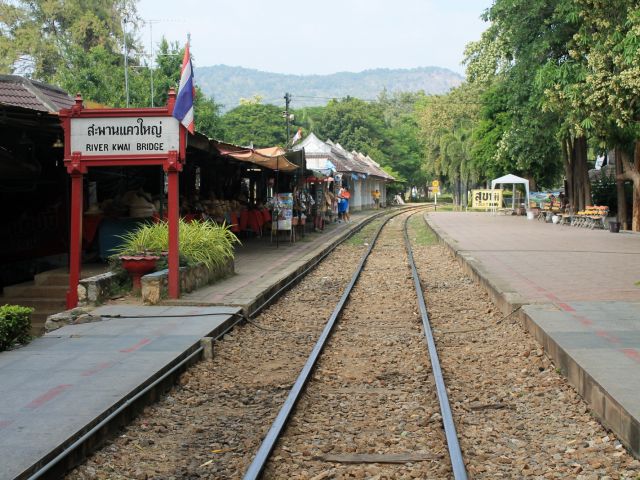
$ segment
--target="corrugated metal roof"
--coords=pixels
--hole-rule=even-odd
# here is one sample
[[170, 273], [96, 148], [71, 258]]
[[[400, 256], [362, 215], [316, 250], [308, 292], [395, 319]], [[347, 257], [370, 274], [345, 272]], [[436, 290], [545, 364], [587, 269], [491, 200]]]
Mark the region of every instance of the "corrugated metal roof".
[[74, 103], [74, 99], [63, 90], [57, 87], [33, 80], [18, 76], [12, 75], [0, 75], [0, 104], [19, 107], [39, 111], [50, 113], [56, 113], [63, 108], [70, 108]]

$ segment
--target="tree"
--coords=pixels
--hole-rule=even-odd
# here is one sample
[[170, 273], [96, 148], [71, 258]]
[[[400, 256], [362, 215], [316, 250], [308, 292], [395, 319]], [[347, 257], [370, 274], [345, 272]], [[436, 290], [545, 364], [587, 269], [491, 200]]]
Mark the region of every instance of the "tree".
[[[87, 53], [97, 47], [101, 47], [105, 53], [117, 55], [121, 49], [123, 35], [122, 26], [125, 19], [135, 24], [138, 20], [134, 0], [67, 0], [63, 2], [55, 0], [17, 0], [11, 3], [3, 2], [0, 6], [0, 53], [2, 57], [1, 65], [4, 73], [12, 73], [25, 74], [44, 81], [53, 82], [61, 68], [70, 68], [76, 65], [70, 61], [78, 58], [78, 50]], [[140, 48], [130, 35], [128, 39], [129, 49], [132, 53]]]
[[454, 202], [458, 205], [466, 205], [468, 186], [471, 182], [477, 182], [481, 177], [471, 160], [471, 152], [473, 148], [473, 131], [478, 122], [478, 93], [475, 88], [466, 83], [446, 95], [426, 97], [422, 100], [417, 110], [418, 121], [424, 146], [424, 159], [423, 170], [426, 176], [430, 178], [437, 177], [442, 179], [444, 185], [449, 187], [454, 195]]
[[[542, 0], [497, 0], [485, 13], [484, 18], [492, 23], [479, 41], [471, 43], [466, 50], [467, 73], [470, 82], [484, 89], [480, 134], [487, 132], [488, 136], [478, 137], [479, 144], [474, 150], [475, 161], [491, 166], [496, 174], [507, 173], [512, 170], [540, 184], [550, 186], [557, 182], [560, 166], [561, 152], [558, 137], [562, 119], [555, 112], [544, 109], [544, 90], [536, 82], [537, 71], [547, 60], [561, 58], [566, 54], [565, 40], [570, 34], [570, 30], [553, 22], [554, 1]], [[497, 141], [496, 148], [491, 159], [492, 149], [489, 143]]]
[[640, 80], [640, 4], [631, 0], [617, 0], [610, 2], [599, 2], [592, 0], [578, 0], [575, 7], [576, 14], [580, 20], [580, 27], [575, 39], [574, 58], [584, 66], [587, 73], [577, 89], [579, 95], [573, 99], [584, 98], [584, 109], [588, 115], [585, 120], [596, 132], [602, 146], [614, 146], [616, 153], [616, 164], [618, 187], [618, 218], [626, 224], [626, 209], [624, 191], [624, 181], [632, 181], [633, 188], [632, 230], [640, 232]]
[[238, 145], [246, 146], [252, 144], [256, 147], [266, 147], [278, 145], [285, 146], [287, 142], [285, 121], [282, 114], [282, 109], [276, 106], [254, 103], [241, 105], [225, 113], [222, 117], [221, 122], [224, 132], [225, 140]]
[[350, 96], [340, 100], [331, 100], [324, 109], [318, 128], [318, 132], [320, 136], [341, 144], [348, 151], [355, 150], [370, 156], [381, 163], [386, 163], [386, 158], [382, 150], [385, 139], [385, 129], [382, 106], [376, 102], [370, 103]]

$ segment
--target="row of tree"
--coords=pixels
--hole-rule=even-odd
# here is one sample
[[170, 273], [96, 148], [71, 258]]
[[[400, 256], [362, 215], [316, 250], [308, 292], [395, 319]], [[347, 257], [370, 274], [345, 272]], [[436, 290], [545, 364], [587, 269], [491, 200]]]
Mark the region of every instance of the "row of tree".
[[467, 83], [444, 97], [429, 98], [419, 113], [420, 126], [426, 142], [426, 168], [455, 182], [481, 181], [509, 171], [523, 175], [541, 186], [552, 187], [564, 173], [571, 205], [578, 211], [593, 202], [588, 173], [589, 161], [597, 153], [614, 152], [617, 175], [618, 216], [625, 223], [627, 218], [624, 185], [625, 180], [633, 183], [632, 230], [640, 230], [640, 82], [640, 6], [636, 0], [496, 0], [483, 16], [491, 24], [479, 40], [468, 45], [466, 53]]
[[[466, 50], [467, 82], [446, 95], [430, 96], [420, 93], [382, 93], [375, 101], [349, 97], [329, 102], [326, 106], [295, 109], [296, 97], [293, 91], [293, 133], [299, 127], [371, 156], [397, 178], [422, 187], [437, 177], [453, 192], [456, 203], [466, 204], [466, 190], [510, 171], [532, 180], [533, 188], [558, 186], [564, 176], [571, 204], [577, 211], [592, 202], [587, 159], [600, 152], [614, 151], [617, 174], [618, 216], [626, 221], [624, 181], [633, 182], [632, 229], [640, 230], [640, 61], [640, 6], [633, 0], [496, 0], [483, 16], [490, 24], [479, 41], [471, 43]], [[138, 38], [140, 23], [133, 0], [18, 0], [0, 3], [0, 72], [25, 73], [102, 104], [118, 106], [144, 106], [165, 104], [168, 87], [177, 85], [183, 49], [162, 39], [153, 60], [145, 54]], [[222, 116], [218, 104], [198, 91], [195, 107], [197, 130], [211, 137], [242, 145], [266, 146], [287, 144], [283, 106], [264, 105], [259, 97], [245, 100]], [[123, 89], [127, 73], [128, 93]]]
[[[17, 0], [0, 3], [0, 73], [18, 73], [59, 86], [73, 94], [80, 92], [84, 99], [112, 107], [140, 107], [165, 105], [169, 88], [178, 84], [184, 48], [162, 39], [157, 46], [153, 60], [145, 53], [139, 37], [142, 20], [137, 16], [135, 0]], [[347, 149], [357, 149], [380, 161], [394, 176], [419, 180], [421, 151], [417, 139], [417, 126], [412, 111], [417, 98], [425, 95], [402, 94], [391, 96], [383, 94], [374, 102], [350, 98], [330, 102], [327, 106], [293, 110], [294, 116], [291, 132], [302, 126], [305, 134], [313, 130], [320, 136], [339, 142]], [[282, 106], [263, 104], [259, 97], [243, 100], [240, 105], [221, 115], [221, 106], [197, 89], [195, 111], [197, 130], [210, 137], [241, 145], [267, 146], [288, 144]]]

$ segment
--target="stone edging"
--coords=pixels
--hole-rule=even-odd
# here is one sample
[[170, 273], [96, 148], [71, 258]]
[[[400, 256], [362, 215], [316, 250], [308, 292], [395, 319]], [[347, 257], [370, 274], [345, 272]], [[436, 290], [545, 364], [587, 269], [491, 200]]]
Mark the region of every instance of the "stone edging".
[[[223, 264], [209, 268], [202, 264], [189, 267], [180, 267], [180, 293], [188, 293], [196, 289], [231, 275], [235, 274], [234, 263], [234, 259], [232, 258]], [[145, 275], [141, 279], [141, 293], [144, 305], [155, 305], [159, 303], [165, 295], [168, 283], [168, 268]]]

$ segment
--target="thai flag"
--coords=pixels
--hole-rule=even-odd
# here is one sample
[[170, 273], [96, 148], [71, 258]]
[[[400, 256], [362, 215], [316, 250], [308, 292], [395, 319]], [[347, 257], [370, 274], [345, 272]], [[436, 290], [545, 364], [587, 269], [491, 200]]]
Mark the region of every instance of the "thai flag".
[[302, 128], [300, 127], [292, 139], [292, 145], [294, 144], [302, 138]]
[[194, 110], [193, 106], [195, 94], [195, 90], [192, 65], [189, 50], [189, 43], [187, 43], [183, 59], [180, 82], [173, 112], [173, 116], [179, 120], [187, 129], [192, 135], [194, 132]]

